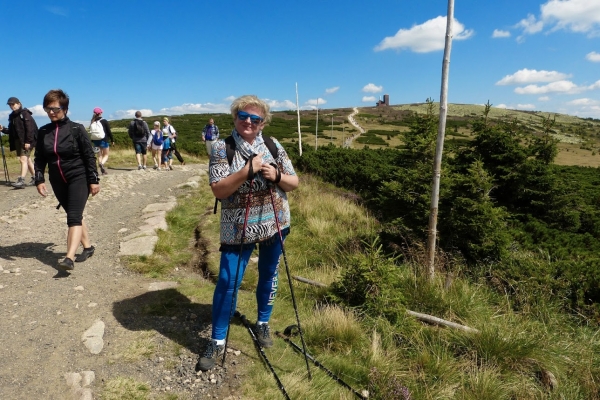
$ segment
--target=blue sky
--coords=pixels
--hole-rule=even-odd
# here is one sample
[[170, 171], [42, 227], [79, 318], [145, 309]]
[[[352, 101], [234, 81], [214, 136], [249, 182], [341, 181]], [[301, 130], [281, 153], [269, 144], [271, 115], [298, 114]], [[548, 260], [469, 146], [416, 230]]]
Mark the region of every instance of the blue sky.
[[[274, 110], [295, 109], [297, 82], [301, 108], [326, 108], [370, 106], [387, 93], [391, 104], [422, 102], [429, 98], [439, 100], [448, 1], [380, 0], [375, 2], [338, 0], [271, 1], [114, 1], [97, 2], [66, 0], [60, 2], [38, 1], [25, 4], [15, 1], [2, 4], [2, 51], [0, 101], [16, 95], [41, 124], [48, 121], [40, 106], [45, 92], [56, 87], [65, 90], [71, 98], [69, 116], [76, 121], [89, 122], [94, 106], [103, 107], [107, 119], [130, 118], [137, 109], [145, 115], [226, 112], [233, 97], [253, 93], [269, 101]], [[455, 22], [450, 68], [448, 102], [482, 104], [489, 100], [496, 107], [563, 113], [600, 119], [600, 0], [495, 0], [455, 0]], [[7, 106], [0, 108], [0, 124], [5, 124], [10, 111]]]

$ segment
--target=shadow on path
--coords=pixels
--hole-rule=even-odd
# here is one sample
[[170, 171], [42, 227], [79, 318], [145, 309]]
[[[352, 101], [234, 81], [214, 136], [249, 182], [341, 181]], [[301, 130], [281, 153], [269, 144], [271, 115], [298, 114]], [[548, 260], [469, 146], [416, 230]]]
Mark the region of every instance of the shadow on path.
[[17, 258], [33, 258], [57, 271], [56, 278], [69, 276], [69, 273], [61, 271], [57, 268], [57, 263], [61, 256], [64, 257], [64, 253], [55, 253], [47, 248], [54, 246], [54, 243], [25, 242], [9, 246], [0, 246], [0, 259], [11, 261], [16, 261]]
[[196, 354], [207, 345], [209, 339], [198, 336], [198, 332], [203, 332], [211, 326], [211, 305], [194, 303], [175, 289], [171, 288], [157, 291], [150, 291], [135, 297], [113, 303], [113, 315], [122, 326], [129, 330], [136, 331], [154, 330]]

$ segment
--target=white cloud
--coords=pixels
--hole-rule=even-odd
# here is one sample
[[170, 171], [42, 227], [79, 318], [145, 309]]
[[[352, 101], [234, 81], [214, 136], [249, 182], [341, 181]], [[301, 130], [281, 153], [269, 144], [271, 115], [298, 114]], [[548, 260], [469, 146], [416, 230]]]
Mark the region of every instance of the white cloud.
[[539, 32], [543, 29], [544, 23], [543, 21], [538, 21], [534, 15], [530, 14], [526, 17], [528, 18], [523, 19], [516, 24], [516, 28], [522, 28], [525, 34], [534, 34]]
[[65, 9], [61, 7], [55, 6], [47, 6], [45, 7], [46, 11], [47, 11], [53, 14], [64, 17], [68, 17], [68, 11]]
[[578, 86], [572, 82], [565, 80], [561, 80], [563, 81], [552, 82], [546, 85], [541, 86], [537, 85], [528, 85], [524, 87], [518, 87], [513, 91], [518, 94], [537, 94], [558, 93], [562, 93], [573, 94], [581, 92], [588, 89], [587, 88]]
[[304, 105], [315, 106], [320, 106], [327, 103], [327, 101], [326, 100], [322, 98], [317, 98], [319, 99], [310, 99], [304, 103], [306, 104]]
[[[386, 37], [373, 49], [376, 51], [381, 51], [389, 49], [401, 50], [406, 49], [419, 53], [425, 53], [444, 49], [447, 19], [447, 17], [439, 16], [435, 18], [427, 21], [420, 25], [415, 25], [409, 29], [400, 29], [394, 36]], [[465, 26], [455, 19], [453, 20], [453, 40], [464, 40], [469, 38], [474, 34], [474, 30], [465, 30]]]
[[496, 29], [493, 31], [492, 38], [504, 38], [509, 37], [511, 36], [511, 32], [502, 30]]
[[496, 85], [512, 85], [529, 83], [540, 82], [553, 82], [569, 78], [571, 75], [566, 74], [555, 71], [535, 70], [530, 70], [526, 68], [506, 76], [496, 83]]
[[596, 90], [600, 89], [600, 79], [591, 85], [587, 86], [579, 86], [570, 81], [562, 80], [561, 81], [553, 82], [543, 86], [534, 85], [530, 85], [523, 87], [518, 87], [515, 89], [515, 93], [520, 94], [538, 94], [555, 93], [576, 94], [585, 91]]
[[135, 118], [135, 113], [136, 111], [140, 111], [142, 113], [142, 117], [149, 117], [153, 115], [155, 115], [153, 111], [149, 109], [143, 109], [139, 110], [132, 109], [128, 110], [118, 110], [114, 112], [115, 113], [110, 115], [109, 119], [127, 119], [131, 118], [131, 119]]
[[229, 105], [225, 104], [201, 103], [193, 104], [195, 103], [185, 103], [181, 105], [165, 108], [160, 109], [157, 114], [162, 115], [174, 115], [191, 114], [214, 113], [228, 113], [230, 109]]
[[585, 33], [590, 37], [600, 36], [600, 3], [596, 0], [549, 0], [540, 6], [540, 13], [539, 17], [529, 14], [526, 19], [522, 19], [515, 27], [523, 29], [523, 34], [516, 39], [522, 42], [524, 35], [540, 33], [547, 26], [550, 32], [556, 31], [561, 29], [578, 33]]
[[516, 107], [516, 109], [525, 110], [533, 110], [536, 108], [534, 104], [517, 104]]
[[583, 98], [579, 99], [576, 99], [569, 102], [567, 104], [571, 105], [584, 106], [589, 106], [600, 105], [600, 101], [588, 98]]
[[588, 87], [587, 90], [595, 90], [600, 89], [600, 80], [597, 81], [593, 84]]
[[589, 61], [594, 62], [600, 62], [600, 53], [598, 53], [594, 51], [592, 51], [586, 55], [586, 59]]
[[295, 110], [297, 105], [293, 102], [289, 100], [280, 101], [274, 100], [265, 99], [265, 100], [269, 105], [272, 109], [285, 110]]
[[35, 117], [47, 117], [48, 114], [43, 110], [43, 106], [41, 105], [36, 105], [32, 107], [28, 107], [29, 110], [32, 111], [32, 115]]
[[550, 99], [550, 97], [548, 96], [542, 96], [538, 98], [539, 101], [543, 101], [543, 102], [551, 100]]
[[368, 83], [370, 84], [365, 85], [362, 90], [363, 92], [372, 93], [377, 93], [383, 91], [383, 86], [378, 86], [372, 83]]
[[328, 88], [325, 90], [326, 94], [332, 94], [337, 92], [340, 88], [339, 86], [335, 86], [337, 87]]
[[376, 97], [374, 96], [363, 96], [362, 101], [363, 102], [376, 102]]
[[592, 36], [597, 36], [600, 32], [600, 2], [593, 0], [550, 0], [541, 6], [541, 18], [545, 21], [551, 21], [556, 23], [552, 30], [564, 29], [580, 33], [587, 33]]
[[233, 102], [237, 97], [232, 95], [230, 96], [229, 96], [223, 99], [224, 101], [229, 102]]
[[508, 108], [506, 104], [500, 104], [494, 107], [498, 108], [505, 109], [507, 109]]

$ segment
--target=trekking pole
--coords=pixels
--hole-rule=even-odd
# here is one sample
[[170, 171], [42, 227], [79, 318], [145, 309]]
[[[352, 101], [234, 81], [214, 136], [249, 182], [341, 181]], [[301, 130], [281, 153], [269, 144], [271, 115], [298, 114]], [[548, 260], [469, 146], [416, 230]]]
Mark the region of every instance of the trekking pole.
[[3, 162], [4, 175], [6, 184], [9, 185], [11, 184], [5, 155], [2, 137], [5, 135], [0, 133], [0, 145]]
[[269, 183], [269, 189], [272, 207], [280, 241], [284, 263], [285, 267], [291, 294], [293, 306], [295, 313], [298, 329], [300, 335], [303, 351], [305, 356], [305, 360], [309, 381], [312, 377], [309, 365], [306, 347], [302, 331], [296, 302], [291, 278], [291, 274], [288, 265], [283, 239], [275, 206], [273, 194], [273, 185]]
[[250, 324], [245, 315], [240, 314], [239, 311], [235, 311], [235, 316], [239, 317], [244, 325], [250, 333], [251, 337], [261, 356], [263, 360], [273, 375], [276, 381], [278, 387], [286, 399], [291, 400], [285, 389], [283, 385], [269, 361], [254, 332], [252, 329]]
[[368, 398], [363, 395], [354, 389], [322, 364], [309, 354], [304, 353], [302, 349], [288, 337], [291, 336], [291, 330], [297, 326], [293, 325], [286, 328], [283, 334], [277, 330], [275, 334], [293, 347], [297, 351], [306, 355], [315, 365], [323, 370], [329, 376], [341, 385], [346, 388], [353, 392], [358, 398], [362, 400], [366, 400]]
[[238, 289], [238, 285], [237, 282], [239, 277], [239, 273], [243, 251], [243, 247], [245, 236], [249, 212], [250, 204], [251, 202], [254, 177], [252, 164], [253, 154], [248, 161], [250, 164], [249, 175], [253, 177], [250, 182], [250, 186], [243, 225], [243, 228], [240, 241], [240, 248], [238, 257], [238, 261], [236, 270], [236, 274], [234, 284], [234, 290], [232, 298], [232, 302], [230, 308], [230, 315], [226, 337], [224, 350], [222, 364], [222, 368], [225, 365], [228, 343], [231, 322], [235, 309], [234, 311]]

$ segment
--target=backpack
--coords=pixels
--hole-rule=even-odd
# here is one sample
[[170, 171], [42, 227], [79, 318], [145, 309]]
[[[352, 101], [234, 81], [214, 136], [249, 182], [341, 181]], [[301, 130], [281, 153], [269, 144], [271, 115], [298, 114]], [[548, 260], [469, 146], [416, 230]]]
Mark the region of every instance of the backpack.
[[[235, 139], [231, 135], [224, 140], [226, 146], [226, 150], [227, 158], [229, 166], [231, 166], [235, 154], [236, 146]], [[274, 159], [277, 160], [278, 156], [278, 150], [275, 143], [272, 138], [273, 137], [263, 135], [263, 139], [266, 146]], [[218, 205], [219, 199], [215, 198], [214, 214], [216, 214]]]
[[102, 125], [99, 119], [90, 125], [90, 136], [91, 140], [101, 140], [105, 138], [105, 133]]
[[31, 111], [25, 108], [24, 111], [27, 111], [31, 114], [27, 118], [23, 116], [23, 112], [21, 112], [19, 116], [23, 122], [26, 135], [24, 139], [27, 141], [28, 137], [31, 132], [33, 133], [33, 141], [31, 144], [34, 148], [37, 142], [38, 132], [38, 127], [36, 122], [32, 115]]
[[153, 140], [152, 138], [153, 143], [157, 146], [159, 146], [163, 145], [163, 139], [162, 132], [160, 131], [158, 131], [153, 134]]
[[134, 131], [134, 135], [139, 138], [144, 137], [145, 137], [144, 121], [142, 120], [136, 119], [135, 122]]

